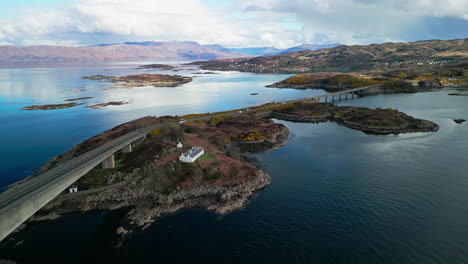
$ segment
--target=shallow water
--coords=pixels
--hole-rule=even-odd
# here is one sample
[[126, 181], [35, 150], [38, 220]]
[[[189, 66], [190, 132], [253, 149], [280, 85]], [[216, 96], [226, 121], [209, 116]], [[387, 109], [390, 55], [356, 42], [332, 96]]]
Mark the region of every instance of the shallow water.
[[[332, 123], [308, 124], [280, 121], [292, 131], [288, 144], [279, 149], [255, 155], [259, 160], [262, 168], [272, 175], [272, 183], [249, 200], [245, 207], [222, 217], [200, 209], [185, 209], [175, 214], [163, 217], [144, 231], [137, 234], [121, 249], [111, 250], [112, 238], [108, 229], [111, 215], [100, 213], [64, 217], [54, 222], [38, 224], [24, 233], [24, 244], [14, 249], [0, 246], [0, 256], [29, 262], [43, 260], [54, 262], [95, 260], [119, 262], [148, 263], [160, 262], [191, 263], [370, 263], [466, 263], [468, 258], [468, 211], [465, 207], [468, 202], [468, 124], [457, 125], [452, 120], [458, 118], [468, 119], [468, 97], [447, 96], [447, 91], [426, 93], [377, 96], [344, 101], [340, 104], [398, 109], [411, 115], [433, 121], [440, 125], [440, 132], [384, 136], [373, 136]], [[272, 93], [277, 99], [312, 92], [261, 88], [265, 84], [282, 78], [277, 76], [228, 73], [201, 79], [190, 86], [175, 89], [218, 89], [222, 103], [213, 108], [223, 109], [251, 105], [255, 102], [235, 103], [232, 100], [261, 100], [247, 96], [253, 89], [261, 94]], [[88, 132], [88, 128], [99, 123], [100, 118], [121, 117], [116, 108], [103, 113], [84, 110], [82, 115], [76, 114], [75, 120], [85, 117], [95, 121], [82, 127], [89, 135], [104, 127]], [[207, 103], [199, 103], [196, 107], [206, 107], [198, 112], [213, 111]], [[57, 149], [70, 147], [64, 139]], [[136, 114], [129, 107], [129, 118]], [[237, 94], [237, 99], [227, 98]], [[79, 136], [86, 137], [85, 131]]]

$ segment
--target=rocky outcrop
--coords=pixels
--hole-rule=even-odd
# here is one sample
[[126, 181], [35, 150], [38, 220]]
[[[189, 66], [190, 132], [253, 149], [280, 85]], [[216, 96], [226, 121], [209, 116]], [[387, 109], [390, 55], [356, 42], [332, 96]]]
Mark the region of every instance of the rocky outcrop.
[[72, 102], [74, 103], [59, 104], [41, 105], [37, 105], [27, 106], [20, 109], [21, 110], [54, 110], [59, 109], [70, 108], [78, 105], [82, 105], [80, 103]]
[[[204, 208], [222, 214], [232, 211], [241, 207], [253, 193], [263, 188], [270, 183], [271, 177], [260, 169], [246, 181], [241, 184], [231, 186], [205, 185], [186, 188], [177, 188], [169, 193], [162, 193], [148, 190], [147, 185], [149, 181], [148, 177], [140, 175], [138, 170], [126, 175], [127, 180], [103, 188], [60, 195], [35, 214], [30, 220], [37, 221], [54, 219], [64, 214], [82, 212], [112, 210], [128, 207], [132, 208], [125, 217], [121, 227], [115, 231], [124, 238], [128, 236], [136, 229], [143, 229], [156, 220], [161, 215], [175, 212], [183, 208], [192, 207]], [[163, 173], [155, 165], [145, 166], [145, 171], [154, 174]]]

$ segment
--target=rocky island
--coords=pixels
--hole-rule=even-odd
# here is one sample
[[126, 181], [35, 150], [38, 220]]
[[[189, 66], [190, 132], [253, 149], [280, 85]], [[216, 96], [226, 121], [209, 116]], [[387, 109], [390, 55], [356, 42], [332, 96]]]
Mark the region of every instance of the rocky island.
[[94, 97], [82, 97], [80, 98], [72, 98], [64, 100], [66, 101], [71, 101], [69, 102], [84, 100], [92, 99]]
[[394, 134], [420, 132], [434, 132], [439, 130], [439, 126], [433, 122], [412, 117], [405, 114], [397, 110], [388, 108], [386, 109], [371, 109], [363, 107], [339, 106], [329, 103], [297, 103], [292, 106], [287, 107], [273, 111], [271, 116], [278, 119], [299, 122], [321, 122], [332, 121], [349, 128], [359, 130], [369, 134], [379, 134], [383, 135]]
[[160, 64], [151, 64], [147, 65], [142, 65], [136, 68], [139, 69], [153, 69], [170, 70], [175, 69], [175, 67], [170, 65]]
[[137, 74], [139, 75], [118, 76], [120, 77], [97, 75], [81, 77], [84, 79], [95, 80], [108, 80], [113, 83], [118, 84], [103, 90], [128, 89], [138, 87], [150, 86], [157, 87], [175, 87], [192, 81], [192, 78], [178, 75], [152, 74]]
[[71, 102], [73, 103], [57, 104], [38, 105], [33, 105], [24, 107], [19, 110], [52, 110], [68, 108], [74, 107], [75, 106], [83, 104], [81, 103]]
[[128, 102], [124, 101], [111, 101], [111, 102], [95, 104], [95, 105], [86, 106], [86, 108], [97, 109], [109, 106], [114, 106], [128, 104]]

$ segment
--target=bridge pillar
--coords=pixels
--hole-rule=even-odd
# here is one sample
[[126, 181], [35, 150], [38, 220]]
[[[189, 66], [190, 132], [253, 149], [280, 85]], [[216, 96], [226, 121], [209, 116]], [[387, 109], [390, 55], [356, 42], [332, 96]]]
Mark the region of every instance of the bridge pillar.
[[126, 146], [122, 148], [122, 152], [125, 153], [132, 152], [132, 145], [131, 143]]
[[114, 155], [110, 155], [108, 158], [101, 163], [102, 164], [102, 168], [105, 169], [111, 168], [115, 168], [115, 164]]
[[354, 92], [351, 93], [351, 98], [354, 98]]
[[341, 92], [339, 95], [339, 100], [341, 100]]
[[325, 102], [327, 102], [327, 95], [325, 98]]
[[348, 93], [345, 94], [345, 98], [347, 101], [348, 97]]
[[336, 101], [335, 100], [335, 96], [333, 94], [332, 98], [332, 102]]

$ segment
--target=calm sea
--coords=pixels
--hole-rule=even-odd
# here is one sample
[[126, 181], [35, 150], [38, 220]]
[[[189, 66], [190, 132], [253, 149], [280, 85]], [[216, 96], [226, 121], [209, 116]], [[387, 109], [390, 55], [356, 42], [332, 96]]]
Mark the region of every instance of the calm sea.
[[[344, 105], [396, 108], [413, 116], [430, 120], [440, 124], [440, 132], [390, 136], [372, 136], [331, 123], [307, 124], [280, 121], [292, 131], [287, 145], [277, 150], [256, 154], [263, 169], [272, 175], [272, 184], [252, 197], [243, 209], [221, 216], [199, 209], [184, 209], [175, 214], [162, 217], [145, 231], [137, 233], [120, 249], [112, 249], [114, 234], [121, 212], [84, 214], [65, 216], [56, 221], [36, 224], [22, 234], [23, 243], [15, 247], [0, 244], [0, 258], [17, 260], [23, 263], [50, 262], [65, 262], [170, 263], [467, 263], [468, 256], [468, 124], [458, 125], [453, 122], [454, 118], [468, 119], [468, 97], [448, 97], [449, 90], [427, 93], [378, 96], [342, 101]], [[0, 70], [0, 126], [2, 147], [0, 172], [2, 185], [21, 179], [49, 158], [69, 148], [74, 144], [125, 121], [147, 115], [179, 114], [222, 110], [319, 94], [324, 91], [305, 91], [263, 88], [267, 84], [280, 80], [286, 76], [227, 73], [199, 77], [192, 83], [176, 88], [138, 88], [130, 90], [101, 91], [110, 84], [81, 80], [80, 76], [92, 74], [118, 75], [138, 72], [125, 65], [88, 68]], [[32, 103], [60, 103], [64, 98], [94, 96], [90, 103], [124, 99], [130, 101], [129, 105], [93, 110], [79, 106], [65, 110], [24, 112], [17, 109]], [[81, 92], [69, 92], [72, 88], [88, 90]], [[178, 73], [190, 75], [191, 71]], [[259, 96], [249, 96], [256, 91]]]

